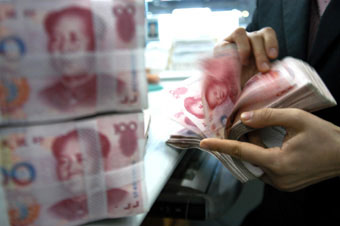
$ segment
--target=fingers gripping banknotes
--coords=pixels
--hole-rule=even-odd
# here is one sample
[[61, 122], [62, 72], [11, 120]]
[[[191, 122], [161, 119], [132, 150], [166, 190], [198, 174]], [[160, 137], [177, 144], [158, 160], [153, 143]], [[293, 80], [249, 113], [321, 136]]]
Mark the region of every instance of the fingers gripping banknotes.
[[144, 137], [143, 118], [141, 114], [129, 114], [97, 118], [93, 120], [44, 126], [29, 127], [22, 129], [9, 129], [1, 132], [1, 167], [2, 181], [5, 191], [9, 217], [11, 225], [75, 225], [98, 219], [120, 217], [137, 214], [145, 210], [145, 190], [143, 176]]
[[38, 120], [36, 115], [39, 111], [39, 121], [43, 120], [60, 119], [106, 111], [120, 111], [139, 110], [146, 107], [146, 83], [144, 68], [143, 41], [138, 37], [143, 37], [144, 27], [144, 5], [142, 1], [136, 0], [124, 1], [120, 0], [95, 2], [90, 0], [78, 1], [47, 1], [37, 4], [31, 1], [15, 1], [11, 3], [0, 3], [1, 7], [5, 5], [0, 32], [0, 70], [1, 74], [0, 87], [0, 94], [1, 122], [33, 121]]
[[[219, 56], [205, 61], [204, 76], [197, 79], [196, 84], [201, 83], [201, 86], [196, 85], [196, 92], [201, 89], [201, 103], [203, 103], [204, 122], [198, 123], [192, 119], [191, 124], [180, 123], [186, 128], [197, 134], [197, 136], [182, 133], [171, 135], [167, 142], [170, 146], [181, 149], [195, 148], [199, 148], [200, 142], [204, 137], [209, 137], [210, 134], [217, 137], [236, 140], [248, 141], [247, 134], [255, 129], [245, 126], [240, 120], [240, 116], [242, 112], [254, 110], [267, 107], [276, 108], [299, 108], [311, 112], [337, 105], [333, 97], [315, 70], [306, 63], [300, 60], [289, 57], [273, 62], [270, 72], [264, 73], [259, 73], [254, 75], [247, 82], [241, 92], [239, 88], [239, 72], [237, 59], [226, 55], [228, 57]], [[213, 150], [207, 150], [218, 158], [230, 171], [234, 176], [242, 182], [257, 178], [263, 174], [262, 169], [249, 163], [223, 153], [216, 152]], [[268, 127], [257, 130], [263, 144], [267, 147], [280, 147], [286, 134], [285, 128], [280, 127]], [[173, 94], [177, 91], [184, 91], [189, 94], [192, 88], [192, 83], [183, 82], [184, 86], [173, 90]], [[178, 101], [173, 110], [180, 110], [185, 113], [182, 109], [183, 103]], [[199, 125], [205, 125], [204, 130], [200, 129]], [[222, 133], [216, 128], [220, 128], [225, 131]], [[179, 92], [182, 96], [184, 92]], [[232, 48], [227, 51], [233, 51]]]

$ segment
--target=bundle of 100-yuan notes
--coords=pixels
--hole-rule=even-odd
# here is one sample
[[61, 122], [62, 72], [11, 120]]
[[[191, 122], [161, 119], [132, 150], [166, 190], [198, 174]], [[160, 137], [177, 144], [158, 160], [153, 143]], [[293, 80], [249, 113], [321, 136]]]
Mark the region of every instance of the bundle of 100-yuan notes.
[[0, 133], [0, 172], [2, 180], [2, 195], [0, 192], [0, 206], [5, 210], [0, 212], [0, 219], [8, 219], [6, 223], [0, 220], [1, 226], [12, 225], [35, 225], [39, 226], [52, 225], [77, 225], [91, 221], [106, 218], [112, 218], [135, 215], [146, 210], [146, 193], [144, 175], [144, 151], [145, 145], [143, 113], [131, 113], [129, 114], [102, 116], [90, 119], [53, 124], [11, 128], [2, 129]]
[[[179, 87], [169, 90], [169, 103], [171, 103], [171, 118], [182, 125], [184, 129], [173, 135], [168, 139], [167, 144], [173, 147], [181, 149], [198, 148], [201, 140], [206, 137], [213, 137], [237, 140], [247, 141], [247, 133], [255, 130], [244, 125], [239, 119], [241, 113], [247, 111], [268, 107], [277, 108], [297, 108], [312, 112], [337, 105], [335, 100], [315, 70], [303, 61], [289, 57], [273, 62], [271, 70], [265, 74], [259, 73], [250, 78], [241, 90], [241, 66], [236, 47], [229, 47], [222, 55], [202, 59], [201, 75], [184, 81]], [[244, 182], [257, 178], [263, 174], [263, 170], [247, 162], [213, 150], [207, 150], [222, 162], [239, 181]], [[285, 129], [281, 127], [268, 127], [259, 130], [263, 144], [268, 147], [281, 146], [285, 135]]]
[[121, 217], [135, 215], [146, 211], [146, 195], [144, 173], [145, 135], [143, 109], [147, 108], [147, 87], [144, 64], [144, 0], [10, 0], [1, 0], [0, 5], [0, 207], [0, 226], [19, 225], [50, 226], [59, 225], [68, 226], [81, 224], [100, 219]]
[[84, 0], [45, 0], [13, 0], [0, 3], [1, 22], [0, 29], [0, 124], [7, 124], [19, 122], [38, 122], [64, 119], [109, 111], [120, 112], [141, 110], [147, 106], [147, 86], [145, 77], [144, 54], [144, 2], [140, 0], [106, 0], [102, 1]]

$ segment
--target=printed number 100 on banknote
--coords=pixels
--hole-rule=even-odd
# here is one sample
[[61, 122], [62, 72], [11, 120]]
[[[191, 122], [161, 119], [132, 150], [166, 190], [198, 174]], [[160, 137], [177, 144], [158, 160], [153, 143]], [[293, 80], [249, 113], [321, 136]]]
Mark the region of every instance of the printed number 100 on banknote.
[[0, 132], [0, 172], [2, 185], [5, 194], [0, 199], [0, 205], [7, 206], [8, 217], [11, 225], [76, 225], [98, 219], [128, 216], [143, 212], [145, 208], [145, 187], [143, 177], [143, 162], [145, 141], [143, 117], [139, 114], [126, 114], [122, 115], [107, 116], [85, 121], [33, 127], [6, 129]]

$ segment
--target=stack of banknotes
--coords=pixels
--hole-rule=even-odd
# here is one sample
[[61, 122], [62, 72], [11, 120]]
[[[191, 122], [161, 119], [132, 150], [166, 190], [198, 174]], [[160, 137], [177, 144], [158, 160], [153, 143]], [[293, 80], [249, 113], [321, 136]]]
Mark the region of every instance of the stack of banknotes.
[[145, 211], [145, 185], [143, 175], [143, 163], [145, 142], [144, 135], [143, 113], [131, 113], [127, 114], [102, 116], [90, 119], [52, 124], [21, 127], [13, 127], [1, 130], [0, 135], [0, 171], [4, 192], [0, 198], [0, 204], [8, 210], [0, 213], [0, 219], [8, 218], [7, 224], [2, 223], [1, 225], [78, 225], [93, 220], [107, 218], [113, 218], [132, 215]]
[[67, 119], [106, 111], [120, 112], [141, 110], [147, 106], [147, 86], [145, 77], [144, 54], [144, 2], [140, 0], [105, 0], [101, 1], [87, 0], [48, 0], [44, 1], [36, 0], [13, 0], [0, 3], [0, 124], [7, 124], [18, 122], [37, 122]]
[[146, 211], [146, 193], [144, 175], [145, 131], [143, 111], [147, 106], [147, 87], [144, 64], [144, 0], [1, 0], [0, 5], [0, 225], [71, 226], [106, 218], [114, 218], [135, 215]]
[[[280, 108], [299, 108], [311, 112], [330, 107], [337, 104], [333, 97], [314, 69], [303, 61], [289, 57], [274, 62], [270, 71], [264, 74], [259, 73], [250, 78], [241, 90], [240, 82], [241, 65], [235, 48], [230, 48], [222, 55], [205, 59], [202, 63], [202, 75], [194, 78], [188, 78], [181, 86], [169, 91], [169, 99], [172, 104], [170, 117], [185, 128], [176, 134], [171, 135], [167, 142], [170, 146], [181, 149], [198, 148], [201, 140], [207, 137], [214, 137], [247, 141], [246, 134], [254, 130], [241, 123], [239, 119], [241, 112], [267, 107]], [[261, 169], [249, 163], [212, 150], [206, 150], [217, 157], [230, 171], [234, 176], [242, 182], [257, 178], [264, 173]], [[281, 146], [285, 135], [285, 130], [280, 127], [271, 127], [259, 130], [263, 143], [268, 147]]]

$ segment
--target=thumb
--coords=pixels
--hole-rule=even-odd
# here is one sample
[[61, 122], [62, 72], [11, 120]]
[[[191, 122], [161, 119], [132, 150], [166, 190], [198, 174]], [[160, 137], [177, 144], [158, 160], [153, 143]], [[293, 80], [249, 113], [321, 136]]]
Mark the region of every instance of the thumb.
[[227, 154], [239, 159], [244, 160], [253, 164], [260, 166], [266, 166], [271, 163], [272, 163], [276, 154], [275, 150], [280, 150], [276, 148], [266, 149], [261, 147], [250, 143], [233, 140], [222, 139], [212, 138], [205, 138], [200, 143], [200, 147], [208, 150], [215, 151]]
[[261, 109], [247, 112], [244, 112], [240, 115], [242, 123], [253, 128], [262, 128], [272, 126], [281, 126], [287, 128], [298, 129], [303, 126], [303, 111], [298, 109], [292, 109], [294, 108], [288, 109], [289, 108], [284, 109], [265, 108]]

